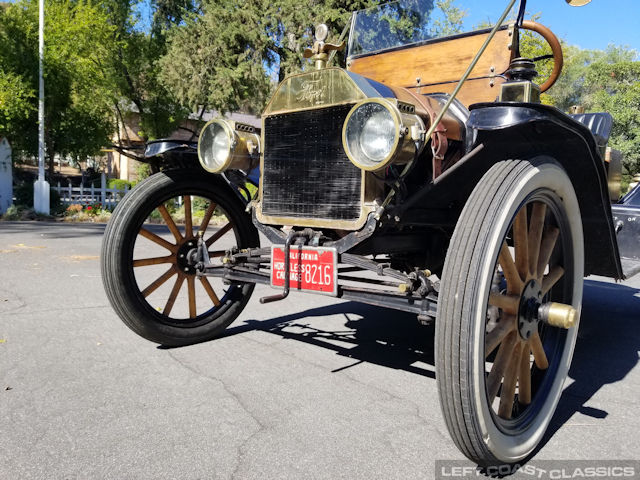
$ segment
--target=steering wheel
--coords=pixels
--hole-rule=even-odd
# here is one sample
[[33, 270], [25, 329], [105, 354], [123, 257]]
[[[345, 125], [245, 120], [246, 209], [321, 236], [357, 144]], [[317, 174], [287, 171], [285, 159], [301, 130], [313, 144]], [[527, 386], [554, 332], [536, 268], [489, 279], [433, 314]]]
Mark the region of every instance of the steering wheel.
[[554, 85], [560, 75], [563, 65], [563, 54], [560, 42], [554, 33], [547, 27], [539, 23], [525, 19], [522, 24], [521, 28], [535, 32], [542, 36], [550, 46], [552, 51], [552, 55], [546, 55], [534, 58], [534, 62], [537, 61], [552, 58], [554, 62], [553, 70], [550, 76], [540, 87], [541, 92], [544, 92]]

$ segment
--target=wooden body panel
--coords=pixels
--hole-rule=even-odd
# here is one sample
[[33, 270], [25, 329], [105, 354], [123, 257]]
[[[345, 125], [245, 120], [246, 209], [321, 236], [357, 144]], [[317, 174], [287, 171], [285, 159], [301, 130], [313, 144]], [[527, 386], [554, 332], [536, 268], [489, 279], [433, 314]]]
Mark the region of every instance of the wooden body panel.
[[[495, 102], [500, 93], [500, 85], [506, 81], [503, 78], [497, 77], [493, 79], [483, 78], [467, 80], [461, 89], [456, 98], [462, 102], [467, 107], [475, 103], [490, 102]], [[452, 93], [458, 82], [452, 83], [430, 85], [410, 88], [411, 91], [418, 92], [422, 94], [435, 93]]]
[[[466, 70], [488, 36], [488, 32], [481, 32], [447, 40], [375, 54], [359, 58], [351, 58], [347, 61], [349, 70], [385, 84], [409, 88], [421, 87], [419, 93], [451, 92]], [[506, 28], [498, 31], [469, 77], [458, 97], [466, 105], [479, 102], [494, 101], [499, 93], [499, 85], [504, 81], [496, 74], [502, 74], [508, 69], [512, 54], [510, 47], [512, 31]]]

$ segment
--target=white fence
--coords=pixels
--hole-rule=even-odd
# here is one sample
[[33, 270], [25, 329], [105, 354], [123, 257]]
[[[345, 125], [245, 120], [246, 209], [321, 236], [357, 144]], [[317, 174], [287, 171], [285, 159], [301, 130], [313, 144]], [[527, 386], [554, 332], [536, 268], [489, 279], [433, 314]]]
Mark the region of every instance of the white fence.
[[101, 188], [96, 188], [92, 183], [89, 187], [82, 184], [78, 187], [72, 187], [71, 182], [66, 186], [62, 186], [60, 182], [52, 188], [60, 195], [61, 202], [65, 205], [77, 204], [86, 205], [100, 203], [104, 209], [112, 210], [117, 204], [126, 194], [129, 190], [128, 184], [122, 189], [112, 189], [106, 188], [107, 183], [105, 173], [101, 174]]

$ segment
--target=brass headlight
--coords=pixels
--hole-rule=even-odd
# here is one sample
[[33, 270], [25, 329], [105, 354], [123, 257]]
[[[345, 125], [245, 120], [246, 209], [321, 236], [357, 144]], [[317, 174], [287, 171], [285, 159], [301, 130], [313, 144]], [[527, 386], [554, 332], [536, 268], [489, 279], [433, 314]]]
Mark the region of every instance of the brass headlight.
[[407, 163], [413, 158], [416, 148], [410, 134], [412, 127], [418, 127], [419, 131], [424, 131], [424, 124], [421, 118], [413, 112], [413, 106], [405, 104], [400, 104], [396, 101], [382, 98], [364, 100], [354, 106], [347, 116], [343, 128], [342, 140], [344, 149], [352, 163], [365, 171], [375, 171], [380, 170], [392, 163]]
[[198, 156], [203, 169], [213, 173], [218, 173], [230, 169], [236, 169], [249, 170], [257, 164], [257, 155], [259, 151], [259, 135], [254, 127], [222, 119], [214, 119], [206, 124], [201, 131], [198, 143]]

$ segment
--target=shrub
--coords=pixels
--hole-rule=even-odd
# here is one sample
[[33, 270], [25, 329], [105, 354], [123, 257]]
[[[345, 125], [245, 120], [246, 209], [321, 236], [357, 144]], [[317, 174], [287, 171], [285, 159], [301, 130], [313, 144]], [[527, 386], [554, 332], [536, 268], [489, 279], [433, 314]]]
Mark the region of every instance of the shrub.
[[32, 208], [28, 208], [22, 205], [17, 205], [15, 204], [10, 206], [2, 217], [2, 220], [11, 221], [16, 221], [35, 220], [39, 217]]
[[84, 206], [80, 204], [73, 204], [68, 206], [65, 211], [64, 221], [69, 222], [107, 222], [112, 214], [107, 210], [102, 208], [101, 203], [96, 203]]
[[109, 179], [108, 182], [107, 188], [112, 189], [124, 190], [126, 186], [130, 189], [133, 187], [133, 183], [126, 180], [120, 179]]
[[82, 205], [78, 204], [71, 204], [66, 208], [65, 212], [67, 215], [71, 215], [76, 214], [82, 212], [83, 208]]
[[[15, 201], [16, 205], [33, 208], [34, 204], [34, 183], [27, 181], [18, 184], [14, 190]], [[51, 212], [55, 212], [59, 210], [61, 205], [60, 196], [57, 191], [50, 189], [50, 208]]]
[[139, 182], [147, 178], [151, 175], [151, 167], [148, 163], [144, 163], [140, 162], [139, 163], [136, 170], [137, 176], [137, 182]]

